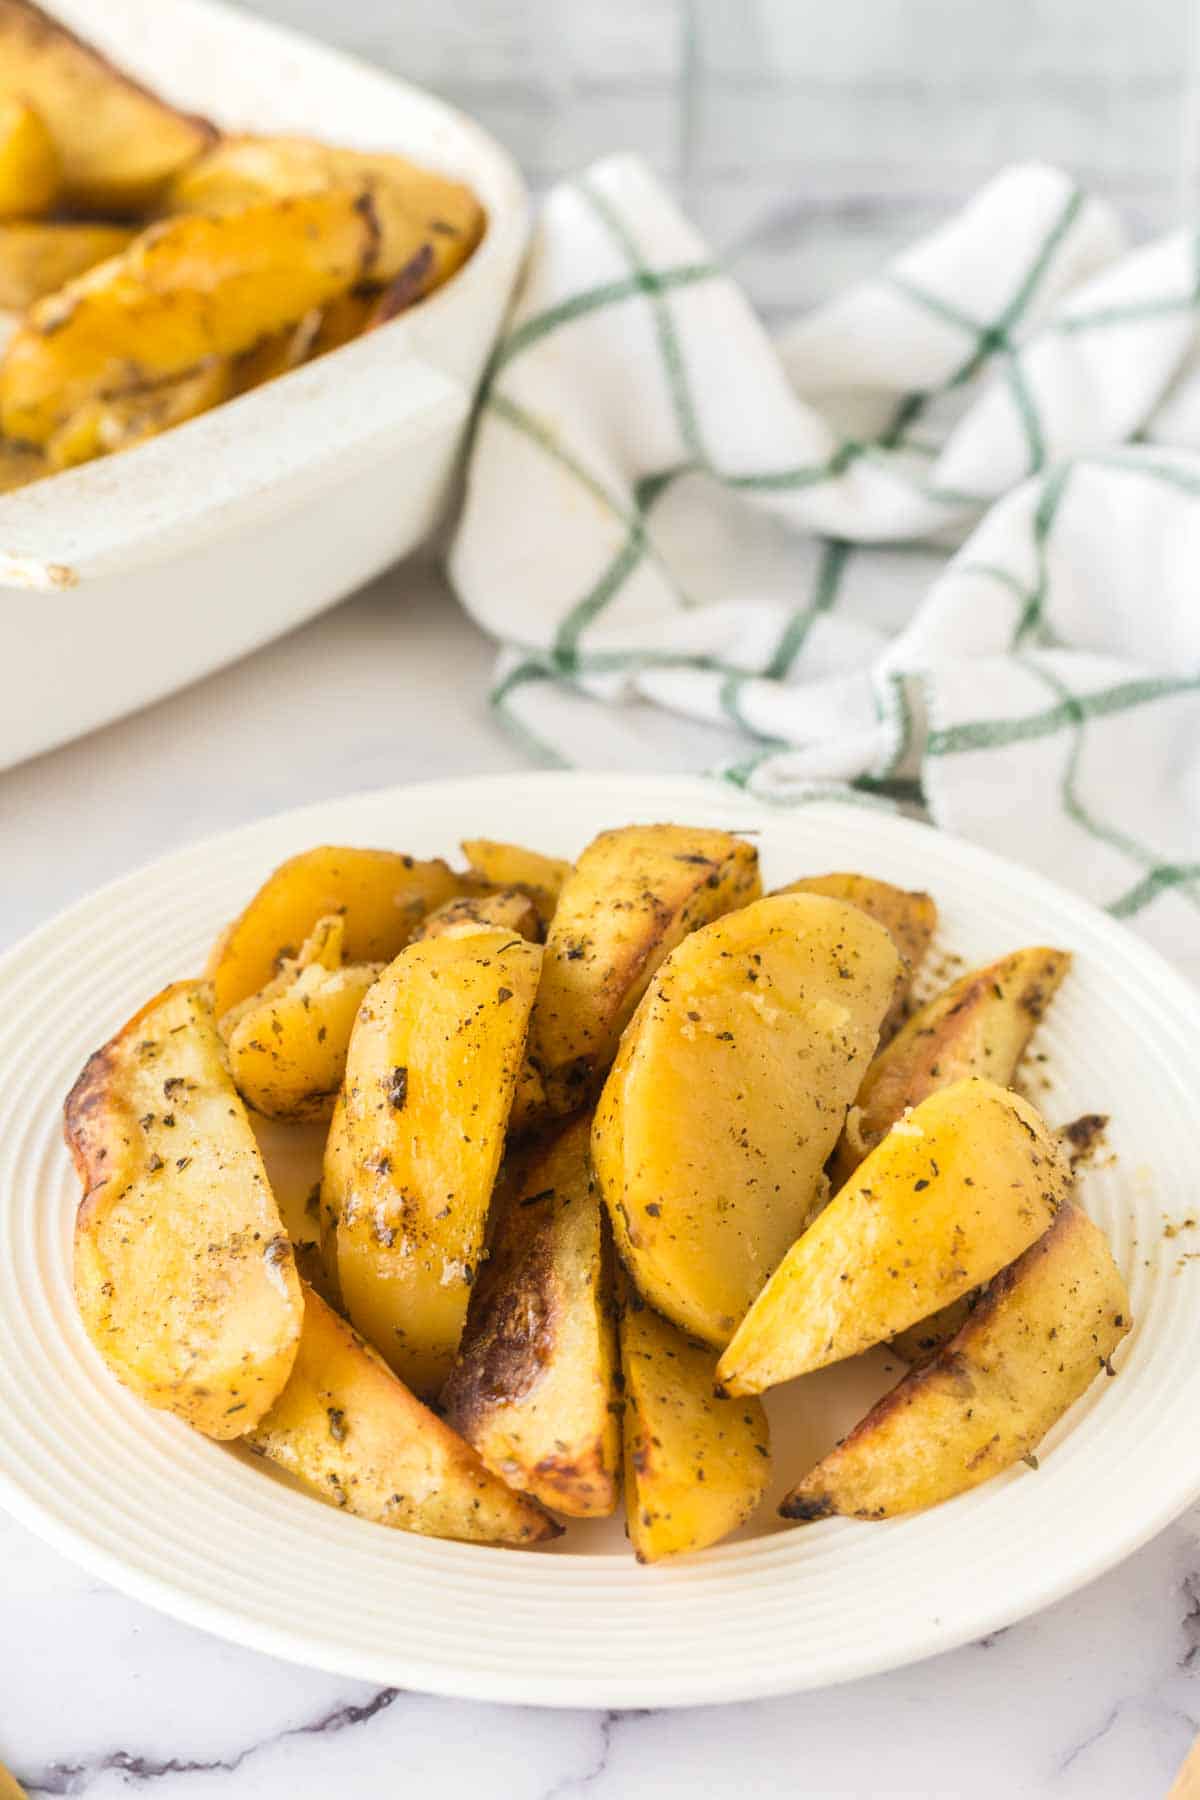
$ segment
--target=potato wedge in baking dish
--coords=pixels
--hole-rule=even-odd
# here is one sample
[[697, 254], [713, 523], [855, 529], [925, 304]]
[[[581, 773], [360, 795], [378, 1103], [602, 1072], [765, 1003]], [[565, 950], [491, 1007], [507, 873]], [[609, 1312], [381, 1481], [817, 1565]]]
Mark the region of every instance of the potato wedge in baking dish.
[[623, 1435], [627, 1524], [637, 1561], [647, 1563], [705, 1548], [717, 1542], [744, 1523], [761, 1500], [770, 1472], [769, 1426], [761, 1403], [754, 1399], [730, 1400], [714, 1393], [715, 1352], [687, 1336], [651, 1309], [626, 1279], [621, 1282], [619, 1331], [625, 1400]]
[[1071, 1174], [1054, 1135], [1027, 1100], [976, 1077], [935, 1092], [898, 1123], [788, 1252], [748, 1312], [721, 1360], [718, 1380], [731, 1393], [754, 1393], [877, 1345], [989, 1279], [1045, 1231], [1070, 1193]]
[[887, 929], [903, 959], [891, 1005], [881, 1027], [880, 1042], [885, 1045], [902, 1025], [913, 980], [927, 954], [937, 923], [937, 907], [931, 896], [922, 891], [906, 890], [884, 881], [857, 873], [837, 872], [803, 878], [772, 891], [776, 893], [816, 893], [857, 906]]
[[476, 895], [462, 895], [433, 910], [417, 927], [413, 934], [414, 942], [430, 937], [446, 935], [468, 935], [481, 929], [498, 928], [508, 930], [533, 942], [539, 942], [543, 933], [536, 904], [529, 895], [512, 888]]
[[875, 1520], [930, 1507], [967, 1490], [1034, 1453], [1043, 1436], [1104, 1370], [1112, 1374], [1110, 1358], [1131, 1324], [1127, 1291], [1104, 1235], [1078, 1207], [1067, 1202], [1051, 1226], [1020, 1258], [994, 1278], [961, 1329], [937, 1355], [909, 1373], [786, 1498], [779, 1509], [786, 1518], [809, 1521], [837, 1514]]
[[542, 949], [513, 933], [493, 928], [458, 937], [442, 935], [409, 945], [387, 968], [360, 1008], [352, 1036], [343, 1090], [331, 1127], [324, 1165], [321, 1206], [336, 1220], [339, 1283], [351, 1320], [403, 1379], [422, 1395], [435, 1395], [448, 1374], [460, 1340], [484, 1244], [488, 1208], [499, 1165], [538, 979]]
[[756, 898], [762, 892], [755, 849], [727, 832], [655, 824], [607, 831], [592, 841], [564, 881], [547, 938], [542, 978], [530, 1034], [530, 1056], [542, 1079], [549, 1111], [562, 1114], [582, 1105], [613, 1058], [619, 1037], [659, 964], [690, 931]]
[[204, 120], [181, 113], [116, 68], [101, 54], [27, 0], [0, 0], [0, 94], [21, 96], [43, 119], [61, 162], [64, 197], [74, 210], [125, 216], [141, 212], [158, 198], [169, 179], [215, 139], [215, 129]]
[[525, 1545], [555, 1537], [562, 1530], [532, 1499], [517, 1493], [486, 1468], [474, 1450], [411, 1393], [369, 1345], [310, 1288], [304, 1288], [304, 1324], [295, 1365], [283, 1391], [269, 1412], [246, 1434], [245, 1442], [331, 1505], [385, 1525], [430, 1536], [496, 1544]]
[[620, 1460], [619, 1397], [611, 1263], [599, 1199], [587, 1169], [590, 1119], [585, 1116], [569, 1124], [510, 1172], [494, 1202], [488, 1259], [471, 1296], [461, 1348], [440, 1402], [448, 1421], [478, 1450], [489, 1468], [560, 1513], [576, 1517], [606, 1517], [617, 1507]]
[[233, 367], [229, 360], [215, 357], [188, 374], [156, 386], [85, 403], [56, 430], [46, 444], [46, 457], [53, 469], [66, 469], [135, 446], [215, 407], [230, 397], [234, 390]]
[[472, 878], [492, 889], [515, 889], [529, 895], [537, 907], [544, 926], [548, 926], [553, 916], [562, 887], [571, 872], [572, 865], [567, 861], [549, 857], [525, 847], [484, 838], [463, 840], [461, 848], [468, 861]]
[[288, 1378], [300, 1338], [302, 1303], [293, 1256], [245, 1111], [229, 1076], [206, 985], [181, 982], [158, 995], [89, 1061], [65, 1102], [65, 1133], [85, 1189], [75, 1233], [75, 1291], [87, 1333], [115, 1374], [150, 1404], [172, 1412], [213, 1438], [241, 1436], [274, 1403]]
[[0, 220], [36, 218], [50, 211], [58, 197], [61, 185], [61, 163], [53, 140], [40, 114], [21, 97], [0, 91]]
[[841, 1185], [901, 1115], [937, 1089], [970, 1076], [980, 1076], [1004, 1086], [1010, 1085], [1034, 1030], [1069, 969], [1071, 960], [1067, 953], [1044, 946], [1025, 948], [960, 978], [920, 1008], [871, 1064], [847, 1121], [830, 1170], [836, 1185]]
[[719, 1348], [726, 1344], [824, 1190], [823, 1166], [874, 1049], [901, 963], [889, 933], [860, 910], [821, 896], [795, 894], [763, 899], [691, 933], [660, 966], [625, 1037], [596, 1109], [591, 1154], [619, 1251], [643, 1295], [681, 1328]]
[[361, 1001], [383, 971], [384, 963], [343, 964], [344, 919], [333, 914], [319, 922], [295, 959], [284, 958], [279, 975], [258, 993], [237, 1004], [220, 1022], [234, 1081], [243, 1099], [258, 1113], [279, 1119], [308, 1120], [330, 1117], [343, 1081], [352, 1031]]
[[83, 221], [41, 220], [4, 220], [0, 222], [0, 308], [20, 312], [89, 269], [124, 250], [135, 235], [131, 228]]
[[296, 956], [320, 919], [335, 913], [343, 920], [343, 955], [350, 962], [390, 962], [409, 940], [426, 913], [455, 894], [460, 883], [442, 860], [422, 861], [392, 851], [321, 846], [289, 859], [272, 873], [237, 919], [221, 934], [211, 954], [207, 972], [213, 983], [217, 1017], [224, 1017], [235, 1004], [260, 991], [275, 977], [284, 958]]

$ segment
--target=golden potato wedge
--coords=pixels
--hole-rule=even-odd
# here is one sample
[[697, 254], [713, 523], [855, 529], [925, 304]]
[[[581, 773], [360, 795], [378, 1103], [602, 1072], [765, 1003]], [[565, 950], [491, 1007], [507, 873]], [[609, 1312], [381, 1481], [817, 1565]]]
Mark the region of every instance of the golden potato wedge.
[[1080, 1209], [1069, 1203], [1062, 1207], [1051, 1227], [1009, 1267], [996, 1276], [959, 1332], [934, 1358], [908, 1374], [786, 1498], [779, 1509], [785, 1517], [809, 1522], [838, 1513], [874, 1521], [927, 1508], [968, 1490], [1032, 1454], [1049, 1429], [1087, 1389], [1102, 1370], [1112, 1373], [1110, 1356], [1131, 1326], [1126, 1288], [1105, 1237]]
[[881, 1028], [880, 1043], [887, 1044], [903, 1023], [913, 980], [928, 951], [937, 923], [937, 907], [931, 896], [921, 891], [904, 890], [886, 882], [860, 874], [839, 872], [805, 878], [773, 891], [779, 893], [807, 892], [820, 894], [858, 906], [888, 930], [904, 960], [891, 1006]]
[[21, 488], [54, 472], [44, 456], [33, 450], [0, 441], [0, 495]]
[[46, 459], [54, 470], [76, 466], [106, 455], [126, 450], [209, 410], [227, 400], [234, 390], [231, 366], [227, 359], [211, 358], [195, 371], [160, 385], [86, 403], [53, 433], [46, 446]]
[[306, 315], [377, 268], [380, 256], [380, 222], [370, 196], [333, 190], [274, 202], [219, 217], [195, 215], [165, 221], [142, 233], [125, 251], [36, 303], [9, 343], [0, 367], [0, 423], [7, 436], [39, 445], [87, 401], [172, 379], [215, 357], [230, 357]]
[[888, 1346], [910, 1365], [922, 1362], [952, 1339], [967, 1321], [987, 1287], [982, 1284], [892, 1337]]
[[1069, 1194], [1071, 1176], [1054, 1135], [1028, 1101], [989, 1082], [975, 1077], [936, 1091], [900, 1121], [790, 1249], [746, 1316], [720, 1362], [719, 1381], [731, 1394], [758, 1393], [783, 1381], [856, 1354], [899, 1333], [994, 1275], [1044, 1232]]
[[619, 1333], [625, 1397], [624, 1434], [625, 1498], [629, 1533], [638, 1562], [646, 1563], [699, 1550], [717, 1542], [745, 1522], [762, 1498], [770, 1472], [769, 1430], [765, 1412], [758, 1400], [718, 1398], [714, 1391], [715, 1356], [711, 1348], [687, 1337], [643, 1301], [627, 1278], [621, 1282]]
[[823, 1182], [823, 1165], [870, 1057], [894, 988], [900, 958], [888, 933], [862, 911], [825, 897], [799, 894], [766, 898], [694, 932], [661, 964], [625, 1037], [597, 1107], [592, 1140], [593, 1163], [621, 1255], [643, 1294], [681, 1328], [717, 1347], [723, 1347], [800, 1229]]
[[838, 1144], [831, 1170], [836, 1187], [843, 1184], [904, 1111], [940, 1088], [975, 1074], [1004, 1086], [1010, 1085], [1032, 1033], [1069, 968], [1070, 954], [1043, 946], [1026, 948], [960, 978], [914, 1013], [891, 1043], [881, 1050], [869, 1068]]
[[463, 937], [441, 936], [408, 946], [385, 971], [362, 1006], [353, 1032], [341, 1103], [335, 1111], [324, 1167], [321, 1203], [336, 1214], [339, 1283], [352, 1321], [409, 1385], [426, 1396], [441, 1389], [459, 1345], [484, 1242], [487, 1214], [524, 1047], [541, 958], [540, 948], [506, 931], [491, 929]]
[[413, 933], [413, 941], [444, 935], [468, 935], [481, 929], [505, 929], [534, 942], [540, 942], [542, 934], [540, 917], [531, 896], [513, 889], [500, 889], [486, 894], [461, 896], [446, 902], [429, 913]]
[[368, 329], [379, 298], [379, 290], [361, 286], [331, 300], [321, 311], [318, 326], [309, 351], [309, 358], [315, 359], [343, 346]]
[[40, 114], [23, 99], [0, 90], [0, 220], [37, 218], [50, 211], [58, 197], [61, 185], [61, 164], [52, 138]]
[[234, 359], [231, 374], [233, 391], [239, 394], [251, 390], [279, 377], [304, 363], [311, 355], [320, 330], [323, 314], [320, 309], [312, 309], [298, 320], [267, 336]]
[[572, 865], [565, 860], [548, 857], [522, 846], [483, 838], [463, 840], [461, 848], [468, 861], [472, 875], [489, 887], [499, 889], [516, 889], [528, 894], [537, 906], [544, 926], [548, 926], [555, 910], [562, 886], [572, 871]]
[[580, 1517], [609, 1516], [617, 1507], [620, 1458], [617, 1363], [610, 1262], [603, 1236], [601, 1207], [588, 1171], [589, 1117], [569, 1123], [550, 1143], [520, 1162], [493, 1206], [489, 1258], [472, 1293], [460, 1352], [440, 1401], [446, 1417], [498, 1475], [560, 1513]]
[[547, 1106], [555, 1113], [569, 1113], [583, 1103], [613, 1058], [619, 1037], [659, 964], [690, 931], [757, 898], [761, 891], [755, 848], [726, 832], [673, 825], [650, 825], [607, 831], [592, 841], [564, 881], [547, 938], [543, 973], [530, 1034], [530, 1055], [545, 1085]]
[[215, 1439], [236, 1437], [256, 1423], [281, 1393], [297, 1353], [303, 1308], [293, 1257], [249, 1122], [229, 1077], [206, 984], [184, 982], [168, 988], [148, 1003], [85, 1067], [65, 1103], [65, 1134], [85, 1189], [75, 1228], [75, 1291], [83, 1321], [93, 1342], [117, 1377], [151, 1405], [170, 1411]]
[[295, 960], [285, 958], [279, 975], [260, 992], [235, 1006], [220, 1022], [235, 1085], [245, 1101], [260, 1115], [295, 1121], [329, 1118], [344, 1078], [351, 1034], [360, 1004], [385, 967], [384, 963], [342, 964], [343, 918], [334, 914], [320, 921]]
[[381, 1524], [429, 1536], [495, 1544], [524, 1545], [556, 1537], [562, 1530], [540, 1507], [489, 1472], [473, 1449], [410, 1392], [369, 1345], [310, 1288], [304, 1288], [304, 1326], [293, 1372], [273, 1408], [246, 1435], [246, 1444], [294, 1476], [323, 1501]]
[[221, 935], [210, 956], [207, 973], [213, 984], [217, 1016], [223, 1018], [235, 1004], [264, 988], [277, 973], [284, 958], [294, 957], [319, 920], [330, 914], [341, 915], [344, 927], [343, 955], [349, 963], [390, 962], [406, 944], [425, 913], [456, 894], [459, 882], [441, 860], [423, 861], [391, 851], [322, 846], [289, 859], [271, 874], [236, 921]]
[[140, 213], [157, 197], [169, 179], [216, 137], [207, 121], [180, 113], [108, 62], [105, 57], [27, 0], [0, 0], [0, 93], [20, 95], [42, 116], [61, 159], [65, 197], [74, 208], [128, 216]]
[[45, 295], [53, 293], [94, 266], [122, 252], [132, 241], [135, 234], [131, 228], [80, 221], [0, 221], [0, 308], [21, 313]]

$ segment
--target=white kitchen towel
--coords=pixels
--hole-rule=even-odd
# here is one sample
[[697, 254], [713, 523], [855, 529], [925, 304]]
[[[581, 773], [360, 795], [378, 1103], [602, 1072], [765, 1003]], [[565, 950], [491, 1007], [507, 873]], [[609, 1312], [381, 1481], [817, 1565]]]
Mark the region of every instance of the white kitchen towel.
[[781, 804], [838, 793], [866, 804], [903, 804], [1083, 890], [1200, 974], [1200, 238], [1189, 230], [1129, 252], [1111, 210], [1054, 169], [1026, 164], [998, 175], [957, 217], [878, 274], [771, 341], [743, 295], [659, 185], [635, 159], [611, 158], [547, 197], [518, 299], [484, 386], [449, 570], [465, 606], [503, 645], [492, 702], [542, 759], [583, 767], [708, 768]]

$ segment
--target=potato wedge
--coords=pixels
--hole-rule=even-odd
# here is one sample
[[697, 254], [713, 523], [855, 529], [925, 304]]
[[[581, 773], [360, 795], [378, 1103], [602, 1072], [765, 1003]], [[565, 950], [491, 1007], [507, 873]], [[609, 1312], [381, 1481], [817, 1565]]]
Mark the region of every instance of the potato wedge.
[[320, 309], [312, 309], [297, 321], [261, 339], [234, 360], [231, 375], [233, 391], [239, 394], [251, 390], [279, 377], [304, 363], [312, 353], [321, 325], [323, 314]]
[[986, 1289], [986, 1285], [981, 1285], [893, 1336], [888, 1347], [909, 1364], [916, 1364], [924, 1361], [952, 1339], [967, 1321]]
[[845, 1126], [830, 1170], [836, 1187], [842, 1185], [908, 1107], [914, 1106], [939, 1088], [973, 1075], [1009, 1086], [1035, 1027], [1070, 967], [1070, 954], [1040, 945], [1019, 951], [985, 967], [966, 974], [919, 1009], [872, 1062]]
[[35, 451], [0, 441], [0, 495], [23, 487], [52, 473], [52, 468], [44, 457]]
[[755, 848], [729, 833], [671, 825], [635, 826], [603, 833], [590, 844], [564, 882], [547, 939], [542, 978], [530, 1034], [530, 1055], [544, 1082], [549, 1110], [559, 1114], [573, 1111], [585, 1101], [614, 1056], [619, 1037], [659, 964], [688, 932], [757, 898], [761, 891]]
[[961, 1330], [934, 1358], [908, 1374], [787, 1497], [779, 1508], [784, 1517], [808, 1521], [839, 1513], [873, 1521], [930, 1507], [976, 1486], [1031, 1454], [1052, 1426], [1110, 1364], [1111, 1354], [1130, 1328], [1129, 1297], [1104, 1235], [1077, 1206], [1063, 1205], [1051, 1227], [1015, 1262], [996, 1276]]
[[495, 928], [463, 937], [444, 936], [409, 945], [384, 972], [359, 1012], [351, 1042], [342, 1100], [334, 1115], [324, 1166], [322, 1204], [337, 1214], [337, 1256], [340, 1285], [352, 1322], [415, 1391], [429, 1396], [441, 1389], [459, 1345], [484, 1243], [487, 1214], [524, 1047], [541, 958], [540, 948]]
[[1027, 1100], [976, 1077], [937, 1091], [901, 1120], [787, 1253], [742, 1323], [720, 1362], [719, 1381], [732, 1394], [758, 1393], [785, 1380], [851, 1356], [892, 1337], [994, 1275], [1045, 1231], [1070, 1193], [1071, 1174], [1054, 1135]]
[[424, 914], [457, 893], [458, 881], [441, 860], [423, 861], [390, 851], [321, 846], [289, 859], [272, 873], [237, 920], [221, 935], [210, 956], [207, 973], [213, 984], [217, 1016], [224, 1017], [234, 1005], [265, 987], [277, 973], [283, 958], [294, 957], [319, 920], [330, 914], [340, 914], [344, 925], [343, 957], [352, 963], [390, 962], [407, 943]]
[[761, 1403], [754, 1399], [734, 1400], [715, 1396], [715, 1354], [709, 1347], [689, 1338], [649, 1307], [626, 1279], [621, 1282], [619, 1333], [625, 1396], [624, 1427], [625, 1492], [628, 1530], [638, 1562], [647, 1563], [699, 1550], [717, 1542], [745, 1522], [762, 1498], [770, 1472], [769, 1427]]
[[264, 204], [220, 217], [191, 216], [165, 221], [142, 233], [125, 251], [36, 303], [10, 342], [0, 365], [0, 423], [7, 436], [39, 445], [86, 402], [169, 380], [214, 357], [233, 356], [317, 308], [379, 267], [381, 225], [370, 196], [333, 190]]
[[150, 1405], [170, 1411], [212, 1438], [232, 1438], [255, 1424], [282, 1392], [298, 1348], [303, 1308], [293, 1256], [249, 1122], [230, 1080], [205, 983], [179, 983], [156, 995], [85, 1067], [65, 1103], [65, 1134], [85, 1189], [75, 1228], [75, 1292], [85, 1328], [114, 1373]]
[[440, 1401], [449, 1423], [476, 1448], [489, 1468], [558, 1512], [577, 1517], [609, 1516], [617, 1506], [620, 1450], [616, 1340], [611, 1287], [611, 1262], [603, 1236], [601, 1207], [588, 1170], [589, 1117], [571, 1122], [546, 1146], [520, 1162], [494, 1204], [489, 1258], [471, 1296], [461, 1350]]
[[927, 954], [937, 923], [937, 907], [931, 896], [923, 892], [906, 890], [861, 874], [838, 872], [825, 875], [805, 878], [773, 891], [779, 893], [807, 892], [821, 894], [860, 907], [885, 928], [892, 937], [903, 960], [895, 994], [880, 1031], [881, 1045], [889, 1042], [903, 1022], [914, 977]]
[[444, 903], [426, 916], [413, 933], [413, 941], [445, 935], [468, 935], [481, 929], [503, 929], [534, 942], [540, 942], [542, 931], [538, 911], [531, 897], [514, 889], [500, 889], [488, 894], [460, 896]]
[[304, 1294], [304, 1326], [293, 1372], [272, 1409], [245, 1435], [248, 1446], [276, 1463], [326, 1502], [381, 1524], [429, 1536], [495, 1544], [524, 1545], [558, 1536], [562, 1529], [531, 1500], [515, 1492], [487, 1470], [475, 1451], [414, 1397], [371, 1347], [307, 1285]]
[[762, 900], [690, 934], [660, 967], [623, 1041], [596, 1111], [591, 1153], [619, 1250], [642, 1293], [681, 1329], [722, 1348], [799, 1231], [823, 1183], [823, 1167], [850, 1099], [861, 1081], [895, 985], [900, 958], [888, 933], [859, 909], [817, 895], [787, 895]]
[[285, 958], [280, 974], [260, 992], [235, 1006], [220, 1022], [235, 1085], [252, 1110], [269, 1117], [297, 1121], [330, 1117], [344, 1077], [351, 1035], [360, 1004], [385, 967], [383, 963], [342, 964], [343, 918], [334, 914], [320, 921], [295, 960]]
[[42, 297], [54, 292], [99, 263], [121, 253], [132, 241], [135, 234], [130, 228], [79, 221], [38, 221], [0, 221], [0, 308], [22, 312]]
[[58, 197], [61, 184], [61, 164], [52, 138], [40, 114], [23, 99], [0, 91], [0, 220], [37, 218], [50, 211]]
[[226, 359], [213, 358], [196, 370], [158, 386], [86, 403], [53, 433], [46, 446], [46, 458], [53, 469], [60, 470], [128, 449], [222, 404], [234, 391], [231, 365]]
[[472, 875], [489, 887], [499, 889], [516, 889], [528, 894], [537, 906], [544, 925], [548, 926], [555, 910], [562, 886], [572, 871], [572, 865], [565, 860], [548, 857], [521, 846], [483, 838], [463, 840], [461, 848], [468, 861]]
[[65, 197], [77, 209], [136, 216], [154, 201], [169, 179], [216, 137], [208, 122], [180, 113], [108, 62], [105, 57], [27, 0], [0, 0], [0, 92], [20, 95], [41, 114], [61, 158]]

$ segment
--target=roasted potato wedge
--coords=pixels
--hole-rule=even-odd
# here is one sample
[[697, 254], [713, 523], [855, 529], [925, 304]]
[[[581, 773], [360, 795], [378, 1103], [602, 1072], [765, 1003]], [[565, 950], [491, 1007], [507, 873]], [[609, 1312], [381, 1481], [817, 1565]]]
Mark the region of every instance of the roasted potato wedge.
[[530, 896], [514, 889], [500, 889], [486, 894], [460, 896], [445, 903], [428, 914], [413, 933], [413, 941], [444, 935], [468, 935], [482, 928], [498, 928], [510, 931], [533, 942], [541, 941], [542, 929], [537, 907]]
[[429, 1536], [508, 1545], [528, 1544], [557, 1536], [562, 1529], [535, 1504], [488, 1471], [474, 1450], [414, 1397], [371, 1347], [310, 1288], [304, 1290], [304, 1328], [292, 1374], [274, 1406], [246, 1435], [246, 1444], [290, 1473], [324, 1501], [378, 1523]]
[[921, 1363], [951, 1340], [967, 1321], [987, 1287], [981, 1285], [892, 1337], [888, 1347], [909, 1364]]
[[61, 288], [97, 264], [122, 252], [135, 236], [130, 228], [79, 221], [38, 220], [34, 221], [0, 221], [0, 308], [22, 313], [37, 300]]
[[281, 1119], [300, 1121], [330, 1117], [344, 1077], [351, 1035], [360, 1004], [386, 965], [373, 963], [343, 965], [341, 951], [344, 935], [344, 919], [336, 914], [320, 921], [295, 960], [285, 959], [280, 974], [260, 992], [235, 1006], [220, 1022], [235, 1083], [244, 1100], [258, 1113]]
[[0, 495], [15, 490], [45, 477], [53, 471], [44, 457], [35, 451], [18, 446], [0, 442]]
[[967, 1491], [1031, 1454], [1051, 1427], [1109, 1365], [1113, 1351], [1131, 1327], [1126, 1287], [1104, 1236], [1080, 1209], [1068, 1202], [1047, 1231], [1010, 1266], [996, 1276], [959, 1332], [935, 1357], [909, 1373], [787, 1497], [779, 1509], [785, 1517], [807, 1521], [840, 1514], [873, 1521], [923, 1509]]
[[490, 1254], [471, 1296], [461, 1349], [440, 1403], [449, 1423], [474, 1445], [490, 1469], [560, 1513], [580, 1517], [609, 1516], [617, 1506], [620, 1453], [617, 1359], [609, 1258], [603, 1236], [601, 1207], [588, 1171], [589, 1117], [569, 1123], [549, 1144], [522, 1161], [503, 1186], [489, 1234]]
[[976, 1077], [935, 1092], [898, 1123], [788, 1252], [748, 1313], [721, 1360], [718, 1379], [731, 1394], [753, 1393], [858, 1353], [893, 1336], [996, 1274], [1047, 1229], [1069, 1194], [1071, 1174], [1054, 1135], [1027, 1100]]
[[881, 1026], [880, 1044], [886, 1044], [903, 1023], [913, 980], [927, 953], [937, 924], [937, 907], [931, 896], [921, 891], [904, 890], [889, 883], [860, 874], [839, 872], [805, 878], [773, 891], [780, 893], [817, 893], [855, 905], [884, 926], [892, 937], [903, 961], [891, 1007]]
[[761, 1500], [770, 1471], [769, 1428], [760, 1402], [720, 1398], [714, 1393], [715, 1355], [709, 1347], [689, 1338], [648, 1306], [627, 1279], [622, 1282], [619, 1332], [625, 1396], [624, 1429], [625, 1498], [629, 1533], [638, 1562], [648, 1563], [712, 1546], [745, 1522]]
[[216, 138], [213, 127], [203, 120], [180, 113], [109, 63], [104, 56], [26, 0], [0, 0], [0, 93], [22, 96], [43, 118], [61, 160], [65, 198], [74, 208], [124, 216], [140, 214], [155, 200], [171, 177]]
[[489, 887], [497, 889], [515, 889], [529, 895], [537, 907], [544, 926], [548, 926], [555, 910], [562, 886], [572, 871], [572, 865], [566, 860], [551, 858], [521, 846], [483, 838], [463, 840], [461, 848], [468, 861], [472, 875]]
[[282, 1392], [298, 1350], [303, 1307], [293, 1257], [251, 1128], [228, 1073], [206, 985], [180, 982], [151, 1000], [86, 1066], [65, 1102], [66, 1137], [85, 1188], [75, 1233], [75, 1291], [87, 1332], [115, 1375], [151, 1405], [170, 1411], [213, 1438], [232, 1438], [257, 1423]]
[[130, 448], [207, 411], [229, 398], [234, 390], [231, 365], [225, 359], [213, 358], [193, 372], [158, 386], [87, 403], [54, 432], [46, 447], [46, 459], [54, 470], [71, 467]]
[[800, 1229], [823, 1184], [823, 1165], [873, 1051], [899, 968], [899, 956], [888, 933], [861, 910], [821, 896], [796, 894], [761, 900], [686, 936], [658, 970], [624, 1039], [596, 1110], [591, 1153], [619, 1250], [642, 1293], [681, 1328], [717, 1347], [724, 1345]]
[[545, 1085], [547, 1106], [555, 1113], [568, 1113], [581, 1105], [612, 1060], [621, 1033], [659, 964], [688, 932], [757, 898], [761, 890], [755, 849], [726, 832], [669, 825], [635, 826], [603, 833], [590, 844], [563, 883], [547, 938], [543, 973], [530, 1034], [530, 1055]]
[[265, 337], [234, 359], [231, 371], [232, 389], [238, 394], [249, 391], [279, 377], [304, 363], [312, 355], [324, 315], [320, 309], [313, 309], [291, 324]]
[[842, 1185], [900, 1116], [939, 1088], [971, 1076], [980, 1076], [1004, 1086], [1010, 1085], [1033, 1031], [1070, 967], [1070, 955], [1039, 945], [1022, 950], [962, 977], [919, 1009], [872, 1062], [839, 1141], [831, 1171], [835, 1185]]
[[294, 957], [319, 920], [330, 914], [340, 914], [344, 928], [343, 955], [350, 963], [390, 962], [405, 945], [426, 913], [457, 893], [458, 881], [441, 860], [423, 861], [390, 851], [321, 846], [291, 858], [272, 873], [237, 920], [221, 935], [210, 957], [207, 972], [213, 983], [217, 1016], [224, 1017], [234, 1005], [264, 988], [277, 973], [284, 958]]
[[341, 189], [272, 202], [218, 217], [196, 215], [167, 220], [142, 233], [128, 249], [35, 304], [8, 345], [0, 369], [0, 423], [6, 436], [40, 446], [86, 402], [172, 379], [215, 357], [230, 357], [302, 317], [375, 271], [381, 275], [381, 219], [371, 197]]
[[362, 1006], [353, 1032], [341, 1102], [335, 1111], [324, 1166], [321, 1202], [336, 1215], [339, 1284], [352, 1321], [415, 1391], [429, 1396], [441, 1389], [458, 1347], [485, 1239], [486, 1222], [537, 984], [542, 950], [509, 932], [492, 928], [463, 937], [441, 936], [408, 946], [385, 971]]
[[61, 185], [61, 164], [52, 138], [40, 114], [23, 99], [0, 91], [0, 220], [37, 218], [50, 211], [58, 197]]

